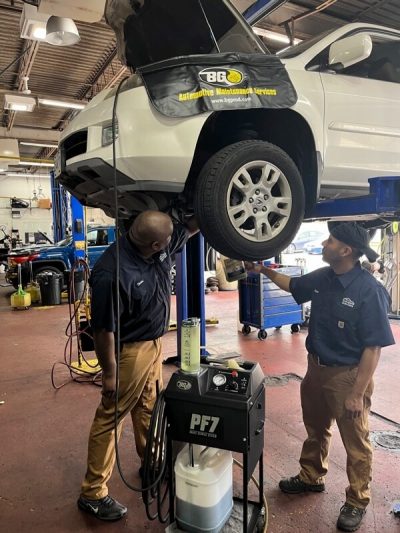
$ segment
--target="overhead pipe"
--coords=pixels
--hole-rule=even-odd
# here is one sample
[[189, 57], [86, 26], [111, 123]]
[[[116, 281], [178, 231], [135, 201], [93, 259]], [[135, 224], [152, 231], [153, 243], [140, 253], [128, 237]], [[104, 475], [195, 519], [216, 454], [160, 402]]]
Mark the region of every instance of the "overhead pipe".
[[242, 16], [245, 18], [249, 25], [254, 25], [262, 19], [287, 2], [289, 0], [257, 0], [248, 8], [243, 12]]

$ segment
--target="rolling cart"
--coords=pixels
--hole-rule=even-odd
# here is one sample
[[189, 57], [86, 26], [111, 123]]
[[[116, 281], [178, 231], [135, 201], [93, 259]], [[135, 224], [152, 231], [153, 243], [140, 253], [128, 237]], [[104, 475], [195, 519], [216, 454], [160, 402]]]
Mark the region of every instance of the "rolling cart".
[[[239, 281], [239, 319], [241, 324], [243, 324], [242, 331], [243, 335], [248, 335], [251, 330], [251, 326], [258, 329], [258, 338], [264, 341], [267, 337], [267, 333], [266, 329], [274, 327], [278, 329], [282, 326], [290, 324], [292, 333], [298, 332], [303, 321], [303, 313], [302, 306], [297, 304], [292, 295], [281, 289], [264, 275], [249, 273], [247, 279]], [[293, 277], [303, 275], [303, 269], [299, 266], [284, 266], [275, 270]]]

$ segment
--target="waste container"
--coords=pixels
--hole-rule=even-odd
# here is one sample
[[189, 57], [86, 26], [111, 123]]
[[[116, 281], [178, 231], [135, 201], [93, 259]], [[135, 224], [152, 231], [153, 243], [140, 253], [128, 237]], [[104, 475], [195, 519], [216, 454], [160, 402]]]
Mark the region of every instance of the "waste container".
[[61, 304], [61, 291], [63, 283], [63, 275], [52, 271], [44, 271], [37, 275], [37, 281], [39, 284], [41, 296], [41, 301], [42, 305], [56, 305]]
[[[74, 301], [79, 301], [82, 297], [84, 291], [85, 283], [85, 270], [76, 270], [70, 274], [68, 284], [68, 293], [69, 303], [74, 303]], [[73, 276], [73, 288], [72, 285], [72, 278]]]

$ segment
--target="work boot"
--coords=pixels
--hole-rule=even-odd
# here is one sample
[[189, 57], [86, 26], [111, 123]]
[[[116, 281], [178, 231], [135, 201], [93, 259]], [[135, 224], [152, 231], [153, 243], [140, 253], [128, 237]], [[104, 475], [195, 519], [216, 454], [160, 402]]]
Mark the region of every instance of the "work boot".
[[347, 503], [342, 506], [337, 522], [337, 528], [340, 530], [350, 532], [356, 531], [360, 526], [362, 520], [366, 512], [366, 509], [358, 508]]
[[298, 494], [308, 492], [322, 492], [326, 489], [324, 484], [308, 484], [304, 482], [300, 479], [299, 475], [283, 479], [279, 483], [279, 487], [283, 492], [291, 494]]
[[85, 511], [99, 519], [105, 521], [115, 521], [121, 519], [127, 512], [127, 508], [109, 496], [96, 500], [88, 499], [80, 496], [77, 502], [79, 509]]

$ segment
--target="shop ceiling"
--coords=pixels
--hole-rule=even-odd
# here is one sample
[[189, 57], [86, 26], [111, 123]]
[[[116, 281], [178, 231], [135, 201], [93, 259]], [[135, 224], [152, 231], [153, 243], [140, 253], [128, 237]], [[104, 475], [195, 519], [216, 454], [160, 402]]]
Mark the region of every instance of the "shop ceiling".
[[[128, 72], [116, 56], [116, 43], [113, 31], [103, 21], [95, 23], [76, 22], [81, 39], [77, 45], [58, 47], [42, 42], [25, 40], [20, 37], [20, 20], [24, 2], [20, 0], [0, 0], [0, 116], [0, 138], [15, 137], [25, 141], [37, 140], [54, 142], [60, 132], [77, 111], [41, 105], [32, 112], [12, 112], [4, 109], [3, 100], [5, 92], [22, 90], [25, 76], [29, 76], [29, 90], [43, 98], [73, 101], [88, 101], [103, 89], [114, 85]], [[360, 21], [400, 28], [400, 0], [293, 0], [286, 3], [255, 24], [259, 27], [286, 36], [285, 26], [293, 31], [296, 38], [305, 39], [333, 27], [338, 27], [348, 22]], [[52, 159], [55, 149], [50, 147], [42, 148], [32, 146], [20, 145], [20, 158]], [[253, 4], [254, 0], [232, 0], [233, 4], [242, 12]], [[285, 46], [267, 38], [266, 44], [272, 50]], [[31, 48], [24, 54], [26, 47]], [[2, 72], [10, 64], [8, 69]]]

